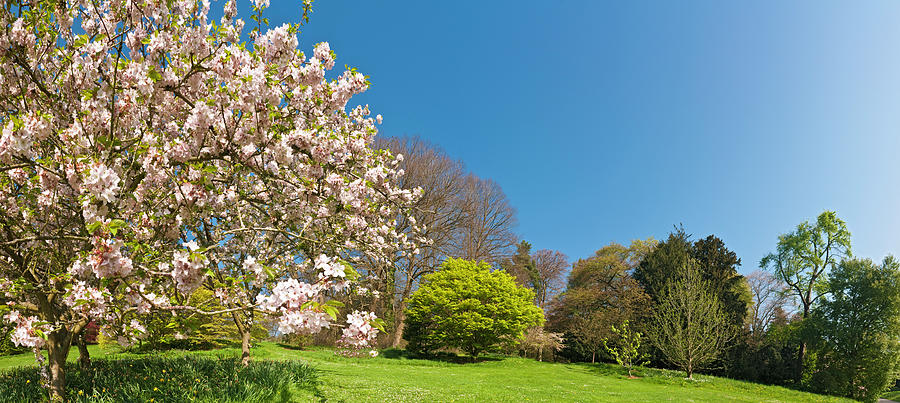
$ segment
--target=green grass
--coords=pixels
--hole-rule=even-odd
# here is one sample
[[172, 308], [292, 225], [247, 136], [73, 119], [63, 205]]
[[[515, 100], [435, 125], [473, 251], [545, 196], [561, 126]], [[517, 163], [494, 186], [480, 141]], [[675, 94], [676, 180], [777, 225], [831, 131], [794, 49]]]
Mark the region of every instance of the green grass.
[[[411, 359], [396, 350], [387, 350], [376, 358], [346, 358], [337, 356], [329, 349], [296, 350], [281, 347], [273, 343], [261, 343], [253, 349], [254, 360], [302, 360], [317, 370], [318, 384], [304, 388], [293, 388], [288, 396], [292, 401], [365, 402], [418, 402], [422, 401], [463, 402], [592, 402], [615, 401], [642, 402], [674, 401], [685, 402], [849, 402], [847, 400], [806, 393], [780, 387], [768, 386], [701, 375], [694, 381], [685, 380], [681, 372], [647, 369], [638, 372], [640, 379], [628, 379], [618, 366], [602, 364], [567, 364], [538, 362], [531, 359], [493, 356], [479, 363], [464, 363]], [[238, 354], [236, 349], [224, 349], [211, 352], [166, 352], [165, 356]], [[0, 368], [8, 368], [11, 362], [33, 364], [33, 357], [0, 357]], [[91, 352], [110, 357], [125, 358], [133, 355], [100, 350], [95, 347]]]
[[887, 392], [884, 396], [883, 394], [882, 398], [894, 401], [900, 401], [900, 390], [896, 391]]
[[[101, 359], [95, 360], [90, 370], [80, 370], [74, 362], [67, 366], [67, 384], [68, 402], [257, 402], [278, 400], [292, 396], [295, 390], [316, 385], [315, 371], [300, 360], [273, 361], [256, 361], [244, 368], [237, 357], [211, 357], [192, 355], [179, 357], [167, 356], [154, 356], [135, 358]], [[40, 376], [36, 367], [19, 367], [0, 372], [0, 395], [9, 401], [42, 401], [46, 393], [40, 386]]]

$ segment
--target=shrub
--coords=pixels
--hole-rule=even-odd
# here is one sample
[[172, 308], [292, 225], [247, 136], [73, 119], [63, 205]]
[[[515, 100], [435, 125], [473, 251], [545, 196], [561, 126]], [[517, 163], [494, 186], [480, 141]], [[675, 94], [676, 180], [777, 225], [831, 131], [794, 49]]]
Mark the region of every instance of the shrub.
[[[286, 390], [293, 384], [308, 388], [316, 384], [314, 369], [298, 361], [252, 361], [248, 367], [243, 368], [239, 358], [183, 357], [149, 357], [133, 359], [94, 359], [91, 370], [83, 370], [74, 363], [67, 363], [67, 377], [68, 399], [73, 402], [177, 402], [194, 401], [245, 402], [270, 401]], [[38, 367], [21, 367], [0, 372], [0, 395], [7, 401], [42, 401], [47, 399], [46, 391], [40, 386], [40, 377]]]
[[450, 258], [445, 261], [438, 272], [425, 276], [419, 289], [411, 296], [407, 306], [404, 338], [409, 341], [408, 349], [416, 353], [429, 354], [440, 348], [459, 348], [476, 358], [481, 353], [492, 350], [503, 341], [520, 337], [528, 327], [542, 325], [544, 312], [533, 303], [534, 295], [531, 290], [517, 286], [513, 277], [502, 270], [491, 272], [489, 264]]

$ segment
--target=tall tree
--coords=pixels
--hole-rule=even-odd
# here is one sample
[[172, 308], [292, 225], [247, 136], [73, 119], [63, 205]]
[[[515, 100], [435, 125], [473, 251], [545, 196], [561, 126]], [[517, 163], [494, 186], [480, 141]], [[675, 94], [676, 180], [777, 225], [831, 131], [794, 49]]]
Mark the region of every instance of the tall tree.
[[469, 175], [464, 182], [462, 195], [461, 206], [464, 216], [455, 241], [455, 247], [451, 255], [467, 260], [488, 262], [497, 265], [510, 255], [511, 250], [517, 239], [512, 229], [517, 225], [516, 211], [512, 206], [502, 189], [496, 182], [479, 178], [473, 175]]
[[685, 371], [689, 379], [693, 379], [692, 375], [696, 371], [704, 368], [716, 360], [736, 334], [735, 328], [714, 292], [714, 286], [704, 279], [695, 261], [690, 260], [675, 273], [675, 278], [667, 284], [655, 307], [648, 330], [648, 337], [663, 354], [669, 362]]
[[516, 252], [509, 258], [504, 260], [501, 267], [514, 277], [519, 285], [529, 286], [535, 276], [535, 262], [531, 254], [532, 245], [528, 242], [523, 240], [516, 244]]
[[816, 222], [811, 224], [807, 221], [798, 225], [795, 231], [779, 236], [776, 251], [761, 258], [760, 267], [771, 270], [778, 278], [784, 281], [800, 302], [802, 317], [806, 319], [817, 300], [822, 297], [829, 270], [833, 268], [843, 259], [851, 256], [851, 235], [844, 221], [837, 217], [834, 211], [825, 211], [818, 216]]
[[564, 275], [569, 264], [567, 256], [561, 252], [547, 249], [542, 249], [532, 253], [532, 259], [534, 263], [535, 273], [531, 282], [536, 295], [536, 304], [543, 309], [547, 309], [552, 299], [560, 293], [565, 286]]
[[[760, 267], [772, 271], [776, 277], [785, 282], [793, 295], [797, 297], [801, 307], [801, 318], [806, 319], [817, 301], [825, 294], [828, 271], [832, 269], [843, 259], [851, 256], [851, 236], [845, 222], [832, 211], [825, 211], [818, 216], [814, 225], [806, 221], [798, 225], [795, 231], [779, 236], [776, 251], [763, 257], [760, 262]], [[802, 375], [802, 369], [808, 347], [806, 341], [802, 341], [799, 349], [798, 360], [800, 371], [797, 375], [797, 381]]]
[[448, 256], [455, 256], [457, 241], [466, 213], [462, 205], [464, 185], [467, 180], [463, 164], [451, 158], [439, 147], [417, 137], [376, 137], [373, 147], [388, 150], [393, 154], [403, 155], [399, 168], [403, 170], [397, 185], [406, 190], [422, 189], [421, 197], [415, 201], [408, 215], [401, 216], [397, 221], [397, 231], [414, 237], [418, 231], [429, 241], [420, 243], [419, 254], [397, 255], [389, 265], [371, 267], [378, 281], [372, 287], [390, 296], [388, 310], [392, 311], [394, 324], [391, 344], [395, 347], [399, 345], [402, 339], [406, 303], [422, 276], [435, 271]]

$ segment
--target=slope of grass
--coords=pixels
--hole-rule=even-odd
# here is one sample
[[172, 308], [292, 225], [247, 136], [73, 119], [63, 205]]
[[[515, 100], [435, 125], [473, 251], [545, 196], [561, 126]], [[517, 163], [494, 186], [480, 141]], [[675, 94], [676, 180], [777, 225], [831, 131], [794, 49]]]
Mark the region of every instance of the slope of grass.
[[896, 391], [887, 392], [882, 398], [894, 401], [900, 401], [900, 390]]
[[[421, 401], [498, 402], [550, 401], [554, 402], [615, 401], [642, 402], [675, 401], [694, 402], [842, 402], [847, 400], [806, 393], [779, 387], [767, 386], [715, 377], [700, 376], [694, 381], [685, 380], [680, 372], [651, 369], [639, 371], [640, 379], [628, 379], [617, 366], [602, 364], [570, 364], [548, 363], [513, 357], [490, 357], [478, 363], [464, 363], [411, 359], [398, 350], [386, 350], [377, 358], [346, 358], [336, 355], [328, 349], [294, 350], [272, 343], [259, 343], [253, 350], [254, 359], [303, 360], [317, 370], [318, 384], [314, 387], [292, 388], [290, 399], [294, 401], [363, 402], [417, 402]], [[210, 355], [238, 355], [236, 349], [224, 349], [211, 352], [188, 353], [179, 351], [165, 352], [164, 356], [179, 356], [185, 354]], [[32, 364], [33, 358], [28, 355], [0, 358], [0, 368], [9, 368], [11, 362]], [[102, 351], [94, 347], [95, 356], [130, 357], [134, 354], [117, 354], [113, 351]]]

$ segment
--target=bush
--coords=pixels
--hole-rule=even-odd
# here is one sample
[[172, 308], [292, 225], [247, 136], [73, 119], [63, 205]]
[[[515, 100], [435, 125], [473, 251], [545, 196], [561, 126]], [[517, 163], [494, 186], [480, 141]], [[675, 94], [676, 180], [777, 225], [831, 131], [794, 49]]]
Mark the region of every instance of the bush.
[[410, 297], [406, 311], [404, 338], [409, 341], [408, 349], [416, 353], [429, 354], [440, 348], [459, 348], [476, 358], [480, 354], [493, 349], [504, 340], [518, 339], [528, 327], [542, 325], [544, 312], [533, 303], [534, 293], [530, 290], [517, 286], [513, 277], [501, 270], [491, 272], [489, 264], [450, 258], [445, 261], [438, 272], [425, 276], [419, 289]]
[[[217, 358], [186, 356], [182, 357], [152, 357], [133, 359], [94, 359], [91, 370], [83, 370], [74, 363], [66, 363], [68, 400], [74, 402], [183, 402], [187, 401], [246, 402], [268, 401], [287, 391], [291, 384], [303, 387], [313, 387], [316, 381], [314, 370], [305, 364], [297, 361], [251, 361], [248, 367], [242, 367], [240, 358]], [[42, 401], [48, 399], [45, 390], [41, 388], [39, 370], [34, 367], [21, 367], [0, 372], [0, 395], [7, 401]]]
[[27, 348], [17, 346], [11, 342], [11, 336], [14, 326], [3, 321], [0, 321], [0, 356], [16, 354], [27, 351]]

